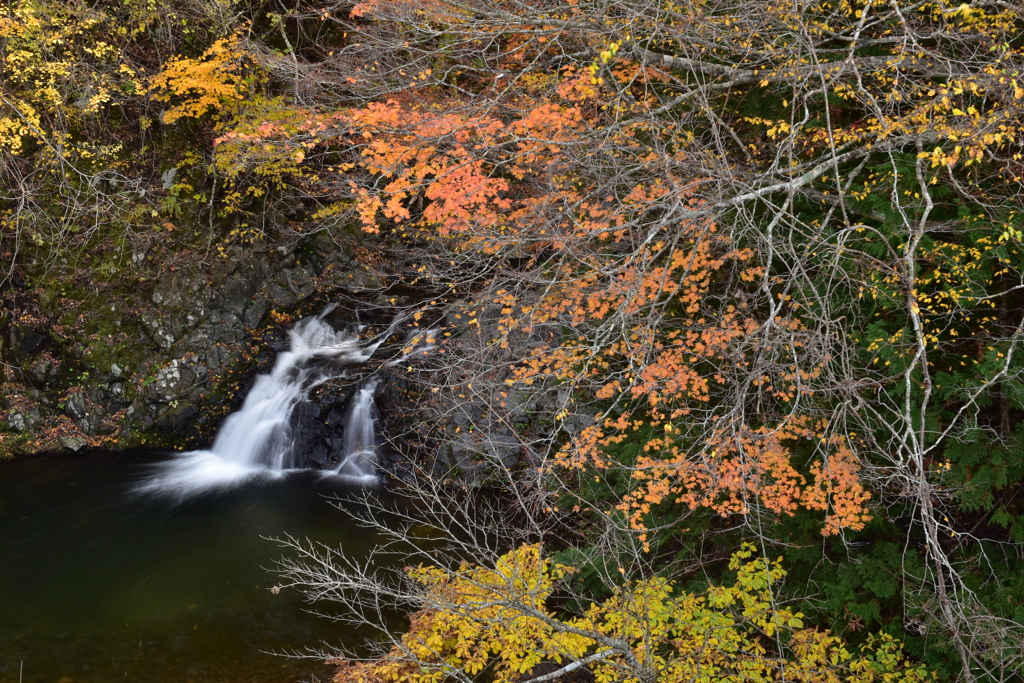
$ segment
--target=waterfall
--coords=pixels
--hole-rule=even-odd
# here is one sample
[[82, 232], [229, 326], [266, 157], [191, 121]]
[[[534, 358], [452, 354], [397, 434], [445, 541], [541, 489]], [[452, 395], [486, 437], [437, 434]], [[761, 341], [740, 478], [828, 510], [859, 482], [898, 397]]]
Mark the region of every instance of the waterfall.
[[374, 393], [380, 380], [374, 377], [365, 383], [352, 398], [349, 414], [344, 433], [344, 457], [336, 473], [359, 478], [375, 476], [376, 438], [375, 428], [376, 416]]
[[[273, 371], [259, 376], [240, 409], [227, 418], [210, 449], [187, 452], [160, 466], [156, 474], [136, 490], [142, 493], [161, 493], [182, 497], [193, 492], [230, 485], [257, 476], [279, 476], [295, 466], [289, 422], [295, 406], [306, 399], [311, 389], [344, 373], [344, 367], [365, 363], [395, 327], [371, 342], [362, 342], [358, 336], [360, 329], [336, 331], [324, 319], [333, 306], [316, 316], [302, 320], [290, 331], [290, 350], [278, 354]], [[352, 399], [344, 434], [344, 453], [336, 474], [358, 479], [365, 483], [375, 480], [375, 420], [374, 392], [380, 380], [373, 377], [361, 386]]]

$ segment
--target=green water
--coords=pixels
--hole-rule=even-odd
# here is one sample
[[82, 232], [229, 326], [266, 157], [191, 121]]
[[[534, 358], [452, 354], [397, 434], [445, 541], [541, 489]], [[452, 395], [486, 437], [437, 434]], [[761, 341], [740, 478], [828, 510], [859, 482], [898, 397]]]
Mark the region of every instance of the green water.
[[279, 481], [254, 483], [176, 504], [129, 496], [132, 487], [152, 465], [167, 456], [93, 454], [82, 457], [46, 457], [0, 464], [0, 683], [16, 683], [23, 669], [23, 683], [111, 683], [119, 681], [219, 683], [329, 679], [330, 669], [315, 661], [280, 658], [266, 652], [353, 641], [358, 636], [337, 623], [305, 612], [301, 597], [293, 591], [270, 592], [276, 578], [266, 570], [285, 551], [261, 537], [289, 534], [343, 546], [350, 555], [366, 556], [377, 539], [327, 502], [327, 497], [344, 491], [341, 486], [300, 474]]

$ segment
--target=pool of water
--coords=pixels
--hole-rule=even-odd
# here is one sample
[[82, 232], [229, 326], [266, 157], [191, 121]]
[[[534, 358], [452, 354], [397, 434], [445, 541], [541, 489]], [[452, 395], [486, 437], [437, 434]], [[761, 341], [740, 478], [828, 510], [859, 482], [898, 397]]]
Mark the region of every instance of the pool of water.
[[341, 624], [307, 613], [308, 606], [295, 591], [270, 592], [276, 577], [267, 570], [285, 551], [264, 537], [287, 534], [342, 546], [349, 555], [367, 556], [377, 540], [373, 534], [355, 526], [327, 500], [346, 491], [344, 482], [324, 480], [302, 472], [273, 481], [256, 481], [234, 488], [211, 492], [179, 502], [130, 493], [168, 454], [92, 454], [85, 456], [50, 456], [0, 464], [0, 683], [111, 683], [118, 681], [193, 683], [274, 682], [328, 680], [331, 670], [317, 661], [282, 658], [271, 653], [327, 644], [352, 643], [361, 636]]

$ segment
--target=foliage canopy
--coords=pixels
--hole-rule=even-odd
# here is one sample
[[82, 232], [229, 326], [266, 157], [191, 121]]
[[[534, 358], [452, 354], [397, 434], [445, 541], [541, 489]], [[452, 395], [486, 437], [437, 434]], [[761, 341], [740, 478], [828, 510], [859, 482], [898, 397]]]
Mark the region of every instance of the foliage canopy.
[[[1001, 680], [1020, 675], [1024, 586], [1006, 576], [1022, 555], [1024, 269], [1021, 8], [999, 0], [968, 3], [843, 0], [731, 2], [371, 0], [357, 4], [316, 1], [296, 6], [191, 1], [70, 4], [14, 0], [0, 11], [0, 160], [2, 237], [46, 264], [114, 241], [150, 239], [172, 220], [188, 223], [194, 244], [256, 246], [321, 231], [337, 239], [373, 239], [383, 277], [420, 293], [415, 320], [444, 320], [444, 353], [416, 361], [417, 376], [440, 412], [470, 411], [479, 430], [441, 422], [423, 427], [425, 442], [466, 445], [530, 515], [529, 544], [510, 554], [472, 560], [498, 569], [416, 570], [430, 593], [485, 587], [507, 565], [534, 563], [533, 601], [493, 607], [487, 623], [521, 622], [520, 641], [592, 668], [629, 666], [625, 650], [593, 660], [616, 606], [647, 599], [659, 608], [636, 617], [661, 639], [637, 658], [666, 657], [658, 671], [675, 671], [671, 640], [691, 638], [698, 602], [716, 620], [730, 611], [671, 584], [695, 569], [727, 574], [726, 559], [745, 540], [780, 551], [804, 588], [780, 587], [810, 619], [862, 640], [865, 624], [885, 632], [875, 651], [899, 659], [889, 636], [906, 637], [908, 650], [948, 676]], [[449, 628], [491, 649], [451, 653], [467, 666], [522, 673], [532, 658], [491, 647], [512, 633], [478, 631], [480, 612], [421, 613], [410, 639]], [[590, 581], [589, 642], [556, 630], [544, 608], [550, 580]], [[838, 637], [788, 626], [793, 662], [845, 651]], [[509, 473], [479, 436], [498, 429], [517, 447], [525, 472]], [[552, 534], [580, 571], [569, 577], [531, 544]], [[747, 630], [770, 628], [751, 620], [729, 631], [737, 652], [770, 651]], [[857, 655], [838, 655], [847, 677], [868, 676]], [[741, 583], [729, 589], [739, 604], [760, 589]], [[531, 429], [516, 420], [529, 405]]]

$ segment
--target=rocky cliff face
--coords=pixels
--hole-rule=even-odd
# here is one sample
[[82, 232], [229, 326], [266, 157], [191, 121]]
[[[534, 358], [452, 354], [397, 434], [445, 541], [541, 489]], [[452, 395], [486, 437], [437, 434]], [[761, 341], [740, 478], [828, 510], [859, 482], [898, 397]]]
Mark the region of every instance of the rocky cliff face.
[[[426, 464], [435, 476], [459, 480], [470, 485], [513, 484], [529, 469], [539, 467], [552, 449], [594, 422], [591, 415], [578, 412], [569, 392], [551, 382], [539, 381], [529, 385], [514, 381], [514, 368], [540, 344], [557, 344], [559, 329], [557, 325], [537, 326], [533, 332], [510, 332], [501, 328], [501, 307], [470, 300], [453, 306], [441, 324], [453, 348], [457, 348], [458, 361], [433, 374], [445, 377], [445, 386], [429, 392], [418, 408], [416, 431], [425, 447]], [[562, 419], [552, 419], [558, 413]]]
[[225, 259], [165, 264], [146, 266], [145, 258], [135, 260], [140, 270], [129, 287], [122, 281], [111, 286], [62, 280], [48, 286], [21, 281], [5, 294], [14, 304], [0, 316], [0, 352], [5, 380], [0, 385], [0, 455], [58, 449], [78, 450], [88, 446], [127, 447], [162, 445], [182, 447], [206, 441], [239, 392], [246, 376], [258, 363], [272, 358], [281, 338], [280, 327], [315, 305], [313, 300], [329, 291], [370, 292], [379, 286], [372, 272], [354, 260], [350, 249], [340, 248], [331, 240], [311, 240], [293, 250], [237, 251]]
[[[288, 250], [239, 251], [200, 263], [134, 260], [137, 276], [109, 287], [70, 278], [34, 285], [24, 280], [0, 295], [15, 303], [0, 315], [0, 357], [4, 381], [0, 385], [0, 457], [41, 451], [147, 447], [190, 448], [210, 443], [226, 414], [239, 406], [259, 371], [268, 373], [278, 353], [289, 349], [286, 331], [297, 318], [317, 313], [324, 304], [346, 294], [367, 303], [378, 302], [377, 323], [383, 326], [409, 299], [385, 297], [377, 276], [354, 251], [326, 239]], [[343, 450], [344, 430], [352, 395], [368, 373], [378, 373], [376, 399], [380, 412], [379, 464], [397, 476], [407, 476], [416, 462], [434, 474], [480, 485], [538, 459], [555, 441], [579, 430], [590, 418], [568, 414], [558, 425], [540, 417], [569, 408], [569, 398], [550, 386], [509, 388], [510, 367], [538, 341], [528, 335], [499, 347], [498, 312], [467, 303], [454, 305], [445, 318], [430, 323], [457, 353], [429, 357], [426, 366], [383, 368], [384, 356], [401, 355], [401, 338], [414, 332], [404, 324], [374, 362], [315, 389], [293, 412], [291, 428], [300, 467], [336, 467]], [[352, 321], [351, 313], [338, 312], [336, 325]]]

